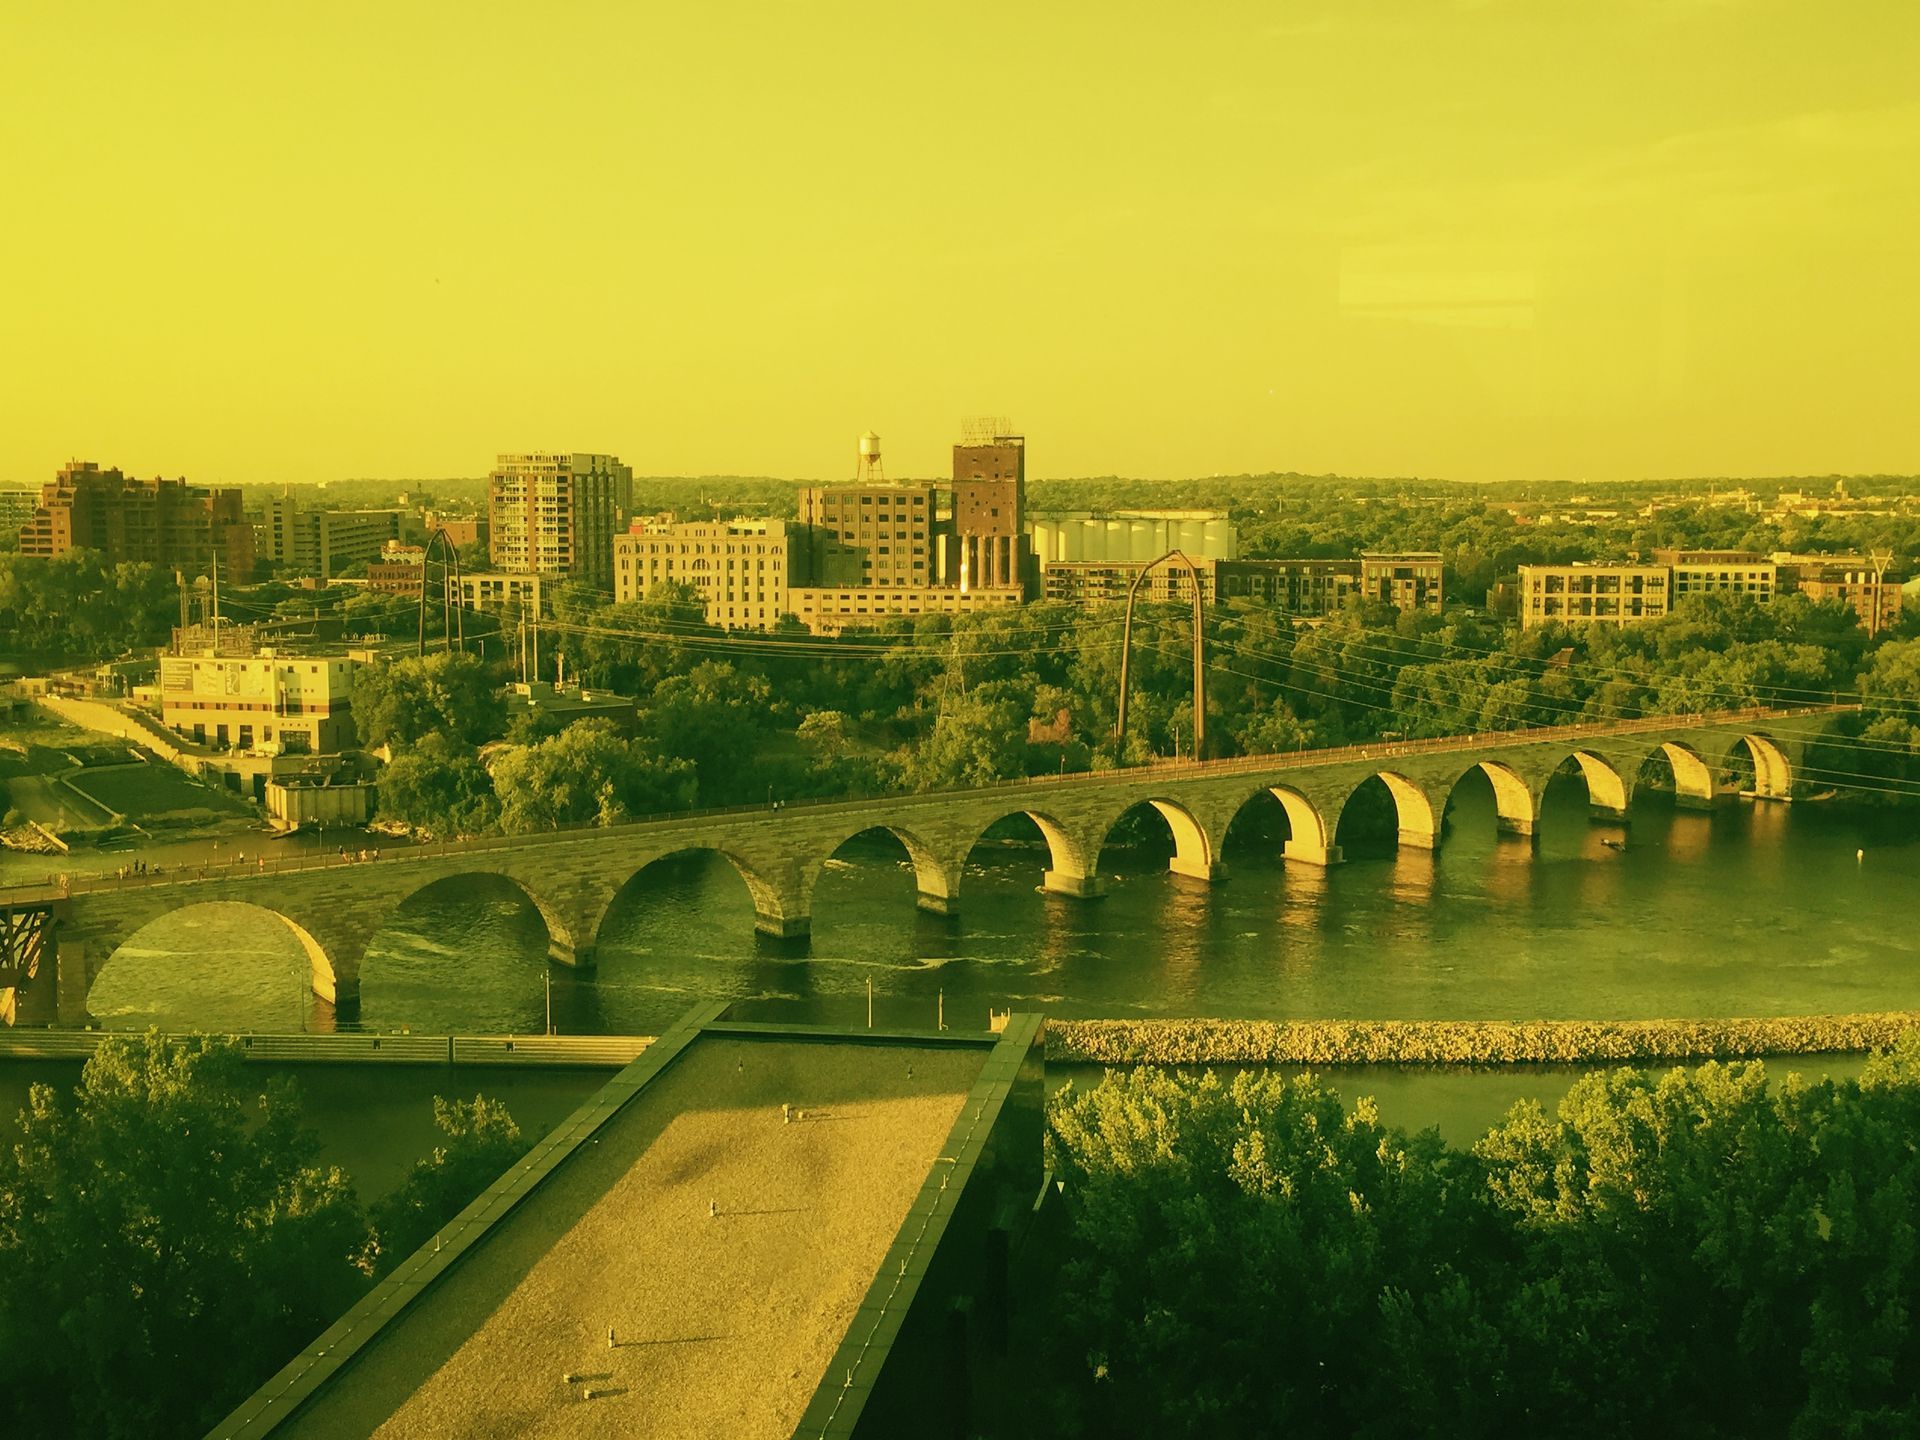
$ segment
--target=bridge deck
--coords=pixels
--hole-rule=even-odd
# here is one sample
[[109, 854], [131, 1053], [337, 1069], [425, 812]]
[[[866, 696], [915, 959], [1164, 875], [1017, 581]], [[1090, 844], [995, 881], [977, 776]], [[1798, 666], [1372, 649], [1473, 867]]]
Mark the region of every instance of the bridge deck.
[[367, 864], [388, 865], [439, 857], [531, 848], [575, 840], [587, 833], [613, 839], [703, 821], [743, 818], [827, 817], [890, 805], [938, 803], [947, 798], [1003, 795], [1010, 801], [1155, 779], [1184, 780], [1308, 770], [1357, 762], [1378, 763], [1420, 757], [1812, 717], [1858, 711], [1856, 702], [1788, 708], [1761, 707], [1688, 715], [1660, 716], [1335, 747], [1204, 761], [1165, 761], [1109, 771], [1023, 777], [952, 790], [786, 801], [778, 813], [761, 804], [662, 813], [609, 827], [581, 824], [533, 834], [476, 837], [420, 844], [385, 844], [374, 859], [361, 859], [358, 850], [307, 857], [258, 857], [247, 863], [225, 862], [136, 875], [80, 875], [69, 868], [62, 883], [0, 888], [0, 905], [38, 902], [82, 893], [139, 889], [256, 874], [292, 874]]

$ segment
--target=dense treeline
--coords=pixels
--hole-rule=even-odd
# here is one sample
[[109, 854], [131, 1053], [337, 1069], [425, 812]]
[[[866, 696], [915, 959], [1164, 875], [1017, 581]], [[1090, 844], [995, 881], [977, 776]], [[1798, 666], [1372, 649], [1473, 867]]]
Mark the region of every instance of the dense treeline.
[[21, 1436], [90, 1435], [111, 1440], [200, 1435], [339, 1316], [383, 1273], [440, 1228], [524, 1151], [518, 1130], [498, 1101], [434, 1102], [436, 1121], [447, 1139], [368, 1215], [341, 1169], [319, 1163], [317, 1139], [302, 1127], [292, 1081], [258, 1084], [234, 1042], [214, 1039], [170, 1040], [151, 1035], [109, 1039], [94, 1053], [70, 1099], [41, 1084], [32, 1087], [17, 1139], [0, 1157], [0, 1433]]
[[110, 566], [96, 551], [74, 551], [55, 560], [0, 551], [0, 653], [47, 657], [59, 661], [98, 660], [166, 642], [180, 611], [174, 573], [149, 564], [125, 563]]
[[1066, 1209], [1064, 1253], [1048, 1316], [1048, 1360], [1035, 1433], [1064, 1436], [1642, 1436], [1750, 1437], [1912, 1434], [1920, 1424], [1920, 1157], [1911, 1140], [1920, 1118], [1920, 1041], [1910, 1035], [1855, 1082], [1769, 1085], [1760, 1063], [1712, 1064], [1655, 1076], [1624, 1069], [1581, 1078], [1550, 1117], [1528, 1101], [1468, 1151], [1384, 1126], [1367, 1100], [1348, 1106], [1315, 1079], [1260, 1073], [1193, 1078], [1152, 1070], [1112, 1075], [1088, 1093], [1065, 1092], [1052, 1106], [1050, 1146]]

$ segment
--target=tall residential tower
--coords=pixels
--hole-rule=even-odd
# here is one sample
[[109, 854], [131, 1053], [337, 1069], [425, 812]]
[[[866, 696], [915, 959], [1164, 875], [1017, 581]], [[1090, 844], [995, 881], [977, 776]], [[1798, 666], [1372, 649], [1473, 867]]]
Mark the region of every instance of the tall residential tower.
[[490, 556], [495, 567], [504, 572], [563, 575], [611, 590], [613, 582], [612, 540], [623, 527], [632, 502], [632, 470], [610, 454], [572, 453], [501, 454], [489, 479]]

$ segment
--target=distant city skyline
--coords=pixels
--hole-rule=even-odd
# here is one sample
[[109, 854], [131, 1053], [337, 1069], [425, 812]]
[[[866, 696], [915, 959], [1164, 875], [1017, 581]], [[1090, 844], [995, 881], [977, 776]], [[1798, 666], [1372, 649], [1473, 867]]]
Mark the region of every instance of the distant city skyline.
[[11, 70], [0, 113], [13, 223], [0, 236], [7, 344], [0, 352], [0, 481], [42, 482], [73, 457], [210, 485], [485, 474], [498, 450], [579, 445], [621, 455], [640, 474], [847, 478], [861, 430], [882, 434], [891, 475], [938, 476], [965, 415], [1008, 414], [1031, 439], [1031, 476], [1173, 478], [1269, 471], [1480, 480], [1903, 473], [1920, 469], [1910, 338], [1920, 330], [1919, 6], [1867, 0], [1837, 12], [1775, 0], [1628, 0], [1593, 8], [1456, 0], [1301, 0], [1150, 9], [825, 3], [663, 8], [584, 3], [550, 14], [350, 3], [303, 11], [186, 0], [176, 5], [9, 6], [0, 27]]

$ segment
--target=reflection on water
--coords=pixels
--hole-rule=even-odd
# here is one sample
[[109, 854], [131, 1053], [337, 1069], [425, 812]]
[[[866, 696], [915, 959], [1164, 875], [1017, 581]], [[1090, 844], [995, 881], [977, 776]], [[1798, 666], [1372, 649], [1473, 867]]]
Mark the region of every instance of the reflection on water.
[[[1059, 1015], [1431, 1018], [1559, 1018], [1763, 1014], [1913, 1008], [1920, 1000], [1904, 898], [1920, 877], [1915, 821], [1800, 805], [1740, 804], [1712, 814], [1636, 808], [1631, 828], [1592, 825], [1578, 786], [1550, 786], [1536, 838], [1496, 836], [1490, 791], [1456, 795], [1443, 850], [1349, 850], [1349, 863], [1327, 870], [1281, 864], [1277, 838], [1236, 830], [1225, 855], [1232, 878], [1211, 888], [1165, 874], [1164, 851], [1107, 852], [1107, 897], [1090, 903], [1039, 892], [1045, 848], [984, 844], [966, 867], [957, 921], [918, 912], [912, 867], [889, 839], [855, 841], [818, 878], [810, 946], [781, 946], [756, 938], [747, 888], [726, 861], [693, 853], [650, 866], [614, 903], [600, 937], [597, 973], [548, 970], [539, 916], [512, 887], [443, 886], [416, 896], [374, 942], [363, 965], [361, 1025], [374, 1029], [538, 1032], [545, 1024], [548, 975], [559, 1030], [654, 1033], [699, 998], [735, 998], [760, 1017], [862, 1024], [871, 980], [877, 1024], [931, 1024], [943, 999], [950, 1024], [982, 1025], [989, 1007], [1043, 1007]], [[246, 907], [197, 907], [148, 928], [105, 969], [90, 1003], [108, 1025], [279, 1029], [330, 1022], [305, 1001], [298, 947]]]

